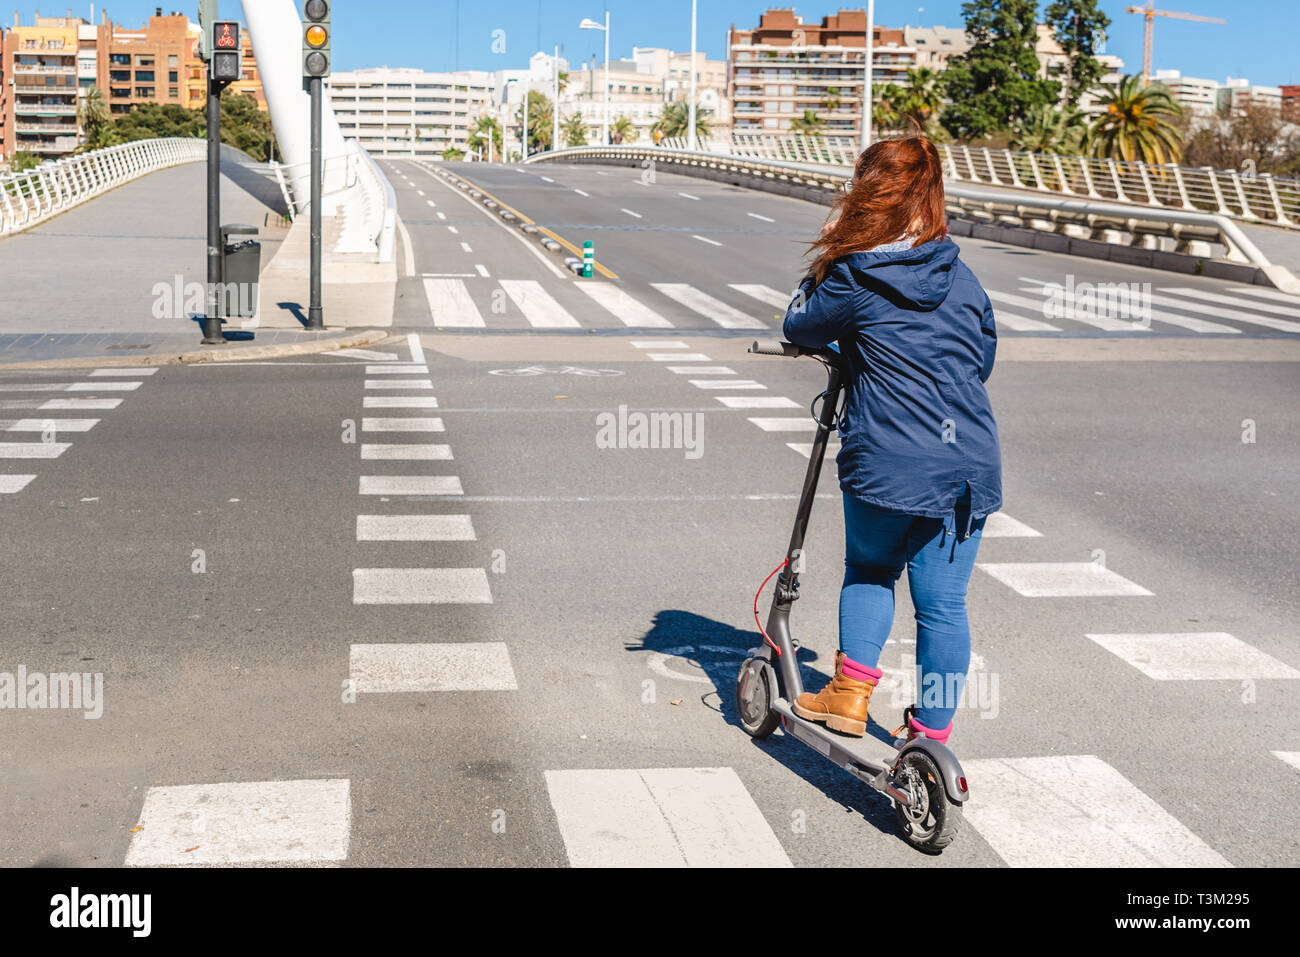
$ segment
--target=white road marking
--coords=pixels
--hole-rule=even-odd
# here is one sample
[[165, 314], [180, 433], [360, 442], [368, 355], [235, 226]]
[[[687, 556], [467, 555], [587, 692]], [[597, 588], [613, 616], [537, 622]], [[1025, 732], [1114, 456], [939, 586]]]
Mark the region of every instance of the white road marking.
[[523, 313], [525, 318], [533, 327], [542, 328], [579, 327], [580, 323], [546, 292], [540, 283], [534, 280], [500, 280], [500, 286]]
[[[787, 447], [793, 450], [806, 459], [810, 459], [813, 446], [812, 442], [806, 443], [786, 443]], [[828, 460], [833, 461], [841, 446], [838, 442], [828, 442], [827, 449], [827, 456]]]
[[635, 212], [625, 208], [620, 208], [622, 212], [635, 218], [643, 218], [641, 214]]
[[433, 200], [429, 199], [427, 202], [428, 206], [432, 208], [436, 208], [436, 204]]
[[489, 278], [490, 274], [486, 266], [482, 264], [475, 264], [475, 268], [480, 277]]
[[1044, 332], [1061, 331], [1061, 328], [1041, 320], [1021, 316], [995, 308], [994, 313], [995, 325], [1017, 331], [1040, 331]]
[[714, 396], [718, 401], [728, 408], [738, 409], [773, 408], [804, 408], [800, 404], [786, 397], [766, 396]]
[[441, 211], [437, 211], [436, 216], [441, 220], [445, 220], [447, 215]]
[[404, 374], [428, 374], [428, 365], [409, 363], [397, 363], [386, 365], [367, 365], [365, 375]]
[[510, 691], [518, 688], [506, 644], [502, 642], [477, 643], [428, 643], [352, 644], [350, 650], [350, 675], [359, 693], [384, 693], [462, 691]]
[[[1230, 311], [1211, 306], [1191, 303], [1171, 297], [1155, 294], [1145, 295], [1122, 285], [1113, 306], [1129, 310], [1130, 318], [1122, 318], [1117, 321], [1130, 324], [1149, 315], [1150, 321], [1165, 323], [1200, 333], [1242, 334], [1240, 329], [1203, 319], [1184, 316], [1166, 311], [1150, 309], [1151, 305], [1167, 305], [1211, 315], [1248, 321], [1239, 311]], [[1042, 281], [1022, 276], [1020, 281], [1032, 284], [1031, 292], [1046, 286]], [[1073, 296], [1061, 296], [1061, 301], [1075, 306], [1081, 300], [1077, 294]], [[1091, 308], [1095, 311], [1111, 308], [1111, 302], [1099, 303], [1095, 301]], [[1260, 324], [1267, 325], [1271, 322], [1283, 322], [1283, 320], [1266, 320]], [[1300, 331], [1300, 324], [1292, 323], [1293, 331]], [[1074, 315], [1080, 321], [1091, 322]]]
[[707, 355], [700, 353], [647, 353], [648, 357], [653, 361], [666, 362], [674, 361], [685, 362], [712, 362], [713, 360]]
[[574, 192], [584, 197], [589, 197], [591, 195], [582, 190], [574, 187]]
[[[1076, 321], [1108, 331], [1145, 332], [1150, 330], [1136, 324], [1131, 320], [1097, 316], [1082, 312], [1068, 318]], [[994, 304], [1001, 302], [1044, 315], [1048, 300], [1045, 296], [1036, 300], [1023, 296], [1005, 293], [991, 289], [985, 289], [986, 293]], [[998, 314], [995, 307], [995, 322]]]
[[1154, 680], [1167, 681], [1212, 680], [1245, 680], [1300, 679], [1299, 671], [1227, 633], [1159, 633], [1091, 634], [1087, 637]]
[[1271, 753], [1297, 770], [1300, 770], [1300, 752], [1288, 752], [1273, 750]]
[[408, 230], [400, 214], [396, 219], [396, 223], [403, 251], [403, 276], [415, 276], [416, 270], [413, 244]]
[[683, 192], [679, 192], [678, 195], [688, 199], [698, 201], [699, 197], [694, 195]]
[[1153, 593], [1095, 562], [1075, 563], [976, 563], [978, 567], [1022, 596], [1029, 597], [1149, 596]]
[[458, 235], [458, 231], [457, 226], [449, 225], [445, 228], [447, 228], [448, 232], [452, 234]]
[[540, 176], [541, 179], [546, 182], [552, 183], [556, 182], [552, 178], [545, 176]]
[[[1192, 310], [1211, 315], [1286, 332], [1300, 333], [1300, 322], [1260, 315], [1245, 311], [1256, 304], [1242, 302], [1236, 303], [1236, 308], [1231, 309], [1196, 302], [1190, 303], [1168, 296], [1153, 294], [1150, 298], [1153, 303]], [[1194, 295], [1208, 299], [1208, 295], [1195, 290], [1187, 290], [1180, 293], [1184, 295]], [[1153, 316], [1168, 321], [1168, 314], [1158, 313]], [[1241, 331], [1231, 327], [1223, 327], [1237, 332]]]
[[398, 358], [395, 354], [355, 348], [346, 348], [323, 353], [322, 356], [336, 358], [355, 358], [373, 362], [388, 361], [393, 361]]
[[70, 443], [46, 442], [22, 443], [14, 443], [0, 442], [0, 459], [51, 459], [58, 458], [70, 447]]
[[356, 541], [475, 541], [476, 537], [469, 514], [403, 515], [357, 515], [356, 532]]
[[667, 370], [675, 374], [684, 375], [694, 374], [715, 375], [734, 375], [735, 371], [726, 366], [718, 365], [702, 366], [668, 366]]
[[964, 772], [977, 799], [964, 805], [964, 816], [1010, 867], [1226, 867], [1231, 864], [1112, 767], [1094, 755], [963, 760]]
[[776, 221], [769, 217], [760, 214], [749, 212], [746, 214], [750, 217], [758, 219], [765, 222], [772, 223]]
[[814, 432], [817, 426], [810, 416], [798, 418], [785, 417], [771, 418], [749, 418], [748, 421], [754, 424], [764, 431], [769, 432]]
[[729, 287], [743, 294], [750, 296], [776, 308], [785, 309], [789, 306], [795, 294], [784, 294], [768, 286], [760, 284], [729, 284]]
[[723, 328], [767, 328], [765, 324], [749, 316], [688, 284], [676, 283], [651, 283], [652, 287], [689, 309], [713, 321]]
[[460, 479], [456, 476], [439, 476], [425, 475], [403, 476], [384, 476], [361, 476], [359, 480], [359, 495], [398, 496], [447, 495], [460, 496], [464, 494]]
[[364, 408], [416, 408], [429, 409], [438, 407], [438, 399], [433, 396], [364, 396]]
[[434, 326], [446, 328], [469, 327], [482, 328], [486, 325], [464, 282], [457, 279], [444, 279], [424, 278], [424, 285], [427, 299], [431, 312]]
[[100, 381], [98, 382], [79, 382], [68, 385], [65, 390], [70, 392], [77, 391], [134, 391], [143, 384], [138, 381], [133, 382], [115, 381]]
[[417, 189], [416, 191], [418, 196], [423, 197], [425, 196], [425, 192], [421, 189]]
[[121, 377], [144, 376], [152, 376], [158, 371], [157, 367], [117, 367], [96, 369], [90, 373], [90, 377]]
[[452, 460], [453, 456], [449, 445], [443, 444], [362, 444], [360, 455], [361, 460], [440, 461]]
[[633, 340], [630, 344], [635, 348], [640, 350], [649, 349], [656, 349], [677, 348], [684, 349], [689, 348], [685, 342], [674, 340], [663, 341], [657, 340]]
[[1300, 296], [1289, 294], [1276, 290], [1264, 287], [1248, 286], [1237, 286], [1233, 289], [1244, 294], [1300, 306]]
[[736, 773], [730, 767], [713, 768], [668, 768], [633, 770], [566, 770], [545, 772], [547, 790], [572, 867], [734, 867], [747, 868], [792, 866], [783, 848]]
[[462, 250], [467, 253], [472, 253], [473, 251], [469, 244], [467, 242], [461, 241], [460, 246]]
[[1240, 308], [1259, 309], [1278, 314], [1300, 317], [1300, 308], [1286, 306], [1269, 302], [1246, 301], [1238, 297], [1220, 294], [1204, 290], [1184, 287], [1158, 287], [1160, 292], [1236, 306]]
[[695, 234], [692, 234], [692, 238], [708, 244], [720, 247], [724, 245], [720, 242], [716, 241], [712, 239]]
[[36, 419], [31, 418], [15, 420], [9, 423], [4, 431], [13, 432], [44, 432], [48, 428], [55, 433], [64, 432], [88, 432], [102, 420], [98, 419]]
[[34, 475], [9, 474], [0, 474], [0, 494], [13, 494], [19, 492], [38, 476]]
[[690, 379], [690, 384], [702, 389], [730, 389], [753, 390], [767, 390], [766, 386], [754, 380], [732, 379]]
[[420, 379], [365, 379], [365, 389], [403, 389], [432, 388], [432, 383], [430, 379]]
[[362, 432], [441, 432], [445, 431], [443, 420], [439, 417], [362, 417]]
[[318, 863], [342, 861], [347, 859], [351, 824], [350, 785], [346, 778], [150, 787], [145, 794], [142, 811], [126, 855], [125, 866], [223, 866], [258, 863]]
[[998, 511], [987, 516], [985, 525], [982, 534], [983, 538], [1043, 537], [1041, 533], [1022, 523], [1003, 512]]
[[667, 320], [629, 295], [626, 291], [610, 283], [592, 282], [578, 284], [577, 288], [581, 290], [598, 304], [614, 315], [627, 326], [636, 327], [672, 327], [672, 323]]
[[493, 602], [485, 569], [479, 568], [361, 568], [353, 570], [354, 604], [484, 604]]

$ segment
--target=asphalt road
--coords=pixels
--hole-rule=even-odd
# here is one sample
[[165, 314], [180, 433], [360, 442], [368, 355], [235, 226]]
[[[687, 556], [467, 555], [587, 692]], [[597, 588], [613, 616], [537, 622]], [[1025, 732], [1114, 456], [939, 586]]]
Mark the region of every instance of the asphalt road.
[[[640, 186], [591, 171], [469, 169], [480, 185], [573, 242], [598, 231], [598, 256], [629, 294], [673, 326], [630, 327], [461, 196], [412, 164], [396, 180], [415, 265], [397, 314], [406, 334], [363, 352], [251, 364], [166, 367], [146, 376], [0, 371], [5, 442], [38, 443], [51, 417], [62, 454], [0, 458], [4, 671], [102, 673], [103, 717], [67, 710], [4, 711], [0, 864], [293, 862], [342, 865], [548, 865], [645, 862], [948, 866], [1206, 864], [1297, 865], [1298, 514], [1287, 498], [1300, 461], [1296, 346], [1285, 333], [1098, 335], [1096, 328], [1041, 335], [1008, 333], [990, 386], [1004, 446], [1006, 512], [985, 540], [969, 594], [976, 657], [953, 741], [973, 788], [964, 833], [940, 858], [921, 857], [897, 836], [888, 802], [781, 733], [756, 744], [737, 727], [730, 688], [743, 651], [759, 642], [751, 611], [755, 588], [782, 558], [811, 430], [784, 429], [822, 386], [816, 364], [746, 355], [747, 330], [722, 328], [650, 285], [685, 283], [775, 326], [773, 311], [728, 284], [784, 286], [793, 274], [789, 249], [822, 215], [804, 204], [694, 182], [673, 199], [663, 176], [639, 208], [645, 227], [610, 228]], [[794, 622], [807, 684], [820, 685], [833, 657], [843, 540], [832, 468], [822, 480]], [[601, 448], [599, 418], [623, 408], [703, 417], [693, 448]], [[903, 587], [872, 730], [892, 730], [909, 698], [893, 688], [911, 672], [911, 609]], [[1098, 265], [965, 243], [966, 258], [989, 285]], [[424, 278], [462, 272], [483, 327], [434, 329]], [[537, 282], [579, 325], [542, 331], [510, 295], [492, 312], [494, 281]], [[45, 404], [67, 396], [115, 407]], [[383, 489], [396, 476], [433, 484]], [[1051, 588], [1106, 593], [1034, 597]]]

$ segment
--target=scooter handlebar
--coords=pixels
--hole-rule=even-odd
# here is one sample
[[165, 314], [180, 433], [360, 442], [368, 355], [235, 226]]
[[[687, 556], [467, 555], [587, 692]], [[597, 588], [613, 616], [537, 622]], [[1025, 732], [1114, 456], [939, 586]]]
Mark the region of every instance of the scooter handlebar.
[[798, 357], [809, 353], [815, 350], [808, 350], [791, 342], [778, 340], [755, 340], [747, 351], [753, 354], [788, 357]]

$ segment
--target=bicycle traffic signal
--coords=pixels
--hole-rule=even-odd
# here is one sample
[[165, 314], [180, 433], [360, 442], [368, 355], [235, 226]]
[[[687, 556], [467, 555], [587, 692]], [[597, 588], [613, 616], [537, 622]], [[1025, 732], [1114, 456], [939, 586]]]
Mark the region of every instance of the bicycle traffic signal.
[[224, 81], [238, 81], [242, 76], [242, 61], [241, 28], [239, 21], [215, 21], [212, 26], [210, 75], [213, 80]]

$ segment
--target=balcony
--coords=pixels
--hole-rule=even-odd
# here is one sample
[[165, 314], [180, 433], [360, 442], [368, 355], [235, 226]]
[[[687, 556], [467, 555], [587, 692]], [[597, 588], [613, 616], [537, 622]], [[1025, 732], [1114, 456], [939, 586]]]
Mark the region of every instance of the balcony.
[[17, 144], [18, 148], [29, 152], [38, 153], [64, 154], [74, 152], [79, 145], [77, 136], [57, 138], [52, 141], [31, 143], [20, 140]]
[[[75, 90], [77, 86], [77, 79], [74, 71], [61, 78], [39, 75], [16, 75], [12, 78], [14, 86], [16, 92], [33, 92], [48, 91], [59, 92]], [[56, 82], [48, 82], [53, 78]]]
[[15, 133], [23, 135], [76, 135], [78, 131], [77, 124], [42, 124], [17, 122], [15, 126]]
[[21, 115], [58, 116], [76, 116], [79, 108], [74, 104], [36, 104], [19, 102], [14, 104], [13, 113]]
[[77, 68], [74, 63], [64, 64], [26, 64], [15, 62], [13, 66], [14, 75], [31, 74], [75, 74]]

